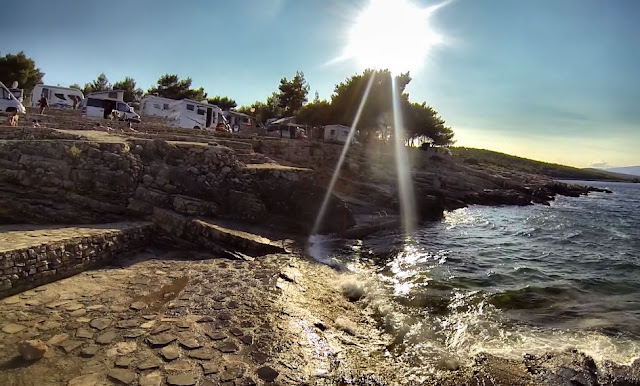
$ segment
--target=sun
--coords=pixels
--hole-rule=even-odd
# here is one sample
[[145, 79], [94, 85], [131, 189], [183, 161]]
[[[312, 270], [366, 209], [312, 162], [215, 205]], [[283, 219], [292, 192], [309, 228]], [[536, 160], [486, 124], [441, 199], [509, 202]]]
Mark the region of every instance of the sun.
[[444, 5], [444, 3], [422, 9], [408, 0], [370, 0], [366, 8], [355, 18], [354, 23], [348, 34], [348, 41], [343, 58], [355, 59], [362, 68], [388, 69], [393, 73], [419, 70], [423, 65], [432, 47], [443, 42], [443, 37], [435, 31], [430, 23], [430, 19], [434, 11]]

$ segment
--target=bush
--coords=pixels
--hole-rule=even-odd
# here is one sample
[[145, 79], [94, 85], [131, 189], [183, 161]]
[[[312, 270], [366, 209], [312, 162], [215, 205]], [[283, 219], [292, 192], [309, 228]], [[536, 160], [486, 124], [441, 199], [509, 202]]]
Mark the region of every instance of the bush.
[[70, 156], [74, 158], [78, 158], [82, 152], [83, 151], [74, 145], [69, 148], [69, 152]]

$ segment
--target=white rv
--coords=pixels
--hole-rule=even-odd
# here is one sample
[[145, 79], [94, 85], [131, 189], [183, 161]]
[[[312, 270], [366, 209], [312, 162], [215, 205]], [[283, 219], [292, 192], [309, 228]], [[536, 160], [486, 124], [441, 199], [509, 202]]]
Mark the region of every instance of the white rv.
[[79, 107], [84, 97], [84, 96], [81, 90], [74, 88], [70, 88], [39, 84], [34, 87], [31, 96], [31, 107], [39, 107], [40, 99], [44, 96], [47, 100], [47, 106], [50, 108], [69, 109], [73, 108], [75, 99], [75, 105]]
[[23, 103], [24, 99], [24, 90], [19, 88], [15, 88], [11, 87], [13, 88], [9, 88], [9, 90], [15, 97], [19, 102]]
[[140, 116], [134, 112], [133, 108], [123, 101], [124, 90], [109, 90], [88, 94], [82, 103], [82, 117], [91, 118], [95, 118], [110, 119], [113, 111], [117, 111], [118, 119], [121, 120], [131, 122], [140, 122]]
[[216, 129], [220, 126], [226, 129], [227, 125], [222, 114], [223, 112], [218, 106], [187, 99], [174, 102], [170, 107], [171, 111], [167, 118], [168, 125], [175, 127], [201, 129], [208, 129], [212, 130]]
[[12, 116], [16, 114], [26, 114], [26, 109], [22, 104], [6, 86], [0, 81], [0, 114]]
[[[324, 126], [324, 137], [323, 135], [324, 142], [331, 143], [345, 144], [347, 142], [351, 128], [347, 126], [336, 124], [332, 125], [328, 125]], [[359, 131], [356, 131], [352, 139], [352, 143], [357, 142], [357, 138], [359, 135]]]
[[167, 118], [171, 113], [171, 106], [178, 101], [173, 99], [166, 98], [153, 95], [149, 95], [144, 97], [141, 101], [140, 112], [143, 115], [162, 117]]
[[248, 115], [243, 113], [232, 111], [224, 111], [223, 115], [234, 132], [241, 132], [249, 129], [258, 127], [262, 125], [256, 123], [255, 119]]

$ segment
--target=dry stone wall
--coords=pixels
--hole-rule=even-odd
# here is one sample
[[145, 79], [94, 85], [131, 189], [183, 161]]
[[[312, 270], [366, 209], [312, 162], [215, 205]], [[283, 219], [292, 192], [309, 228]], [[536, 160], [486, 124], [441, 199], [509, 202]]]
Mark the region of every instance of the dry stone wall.
[[151, 239], [153, 226], [149, 223], [130, 223], [123, 225], [119, 225], [106, 231], [85, 233], [81, 230], [70, 229], [71, 234], [67, 237], [59, 240], [39, 245], [35, 245], [0, 251], [0, 299], [7, 296], [76, 274], [92, 267], [104, 264], [114, 259], [139, 250], [147, 245]]

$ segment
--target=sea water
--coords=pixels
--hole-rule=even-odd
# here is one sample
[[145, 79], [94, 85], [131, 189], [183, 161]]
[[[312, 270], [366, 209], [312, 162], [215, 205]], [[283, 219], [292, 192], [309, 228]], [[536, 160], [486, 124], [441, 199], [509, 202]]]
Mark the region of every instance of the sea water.
[[313, 239], [312, 253], [323, 261], [342, 268], [342, 284], [344, 292], [378, 320], [381, 328], [390, 338], [389, 353], [407, 366], [409, 373], [419, 374], [470, 362], [476, 353], [485, 352], [516, 359], [526, 353], [539, 354], [548, 351], [575, 347], [600, 361], [606, 359], [625, 364], [640, 356], [640, 184], [590, 182], [585, 184], [612, 189], [613, 194], [595, 193], [577, 198], [559, 197], [549, 206], [503, 207], [474, 206], [447, 213], [442, 221], [424, 224], [409, 238], [396, 232], [378, 233], [363, 240], [343, 240], [335, 238]]

